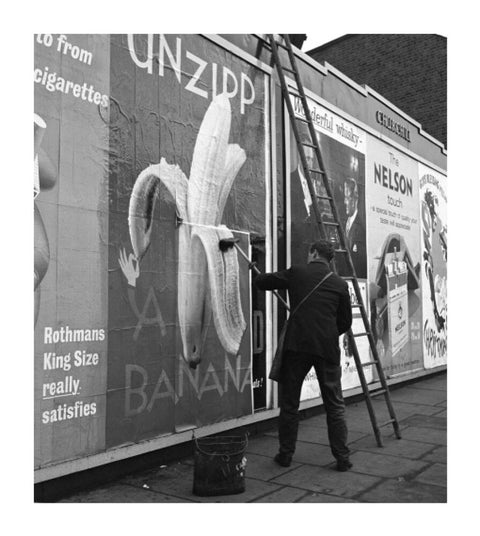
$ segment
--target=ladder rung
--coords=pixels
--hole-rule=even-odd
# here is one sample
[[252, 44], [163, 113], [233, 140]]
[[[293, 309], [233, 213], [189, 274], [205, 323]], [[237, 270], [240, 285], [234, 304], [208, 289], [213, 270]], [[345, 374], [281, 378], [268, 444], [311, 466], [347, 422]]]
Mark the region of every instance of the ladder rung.
[[323, 222], [324, 225], [339, 227], [339, 223], [333, 222]]
[[290, 49], [289, 48], [287, 45], [275, 40], [275, 44], [280, 47], [285, 49], [286, 50]]
[[302, 145], [306, 147], [315, 148], [316, 148], [316, 145], [306, 142], [302, 142]]
[[341, 278], [348, 281], [349, 280], [353, 281], [355, 278], [352, 276], [341, 276]]
[[295, 74], [295, 70], [284, 66], [281, 66], [282, 70], [290, 73]]
[[345, 253], [348, 251], [345, 249], [335, 249], [334, 251], [337, 253]]
[[370, 397], [374, 397], [379, 396], [386, 393], [388, 391], [385, 389], [380, 389], [380, 390], [368, 393], [370, 394]]
[[[288, 50], [288, 46], [280, 42], [275, 39], [273, 39], [276, 45], [287, 50]], [[271, 47], [271, 43], [269, 38], [265, 43], [269, 46]]]
[[377, 425], [379, 429], [380, 428], [386, 426], [390, 424], [392, 424], [396, 422], [396, 419], [390, 419], [382, 423]]
[[364, 307], [360, 304], [352, 304], [351, 307], [354, 308], [362, 308]]
[[[310, 172], [312, 172], [323, 175], [327, 175], [326, 174], [324, 171], [313, 169], [309, 169]], [[332, 199], [332, 198], [327, 196], [326, 198], [328, 199]]]
[[333, 199], [329, 196], [316, 195], [317, 200], [318, 199], [327, 200], [331, 200]]
[[360, 332], [362, 333], [353, 334], [353, 337], [357, 337], [366, 336], [370, 335], [370, 332]]
[[362, 363], [361, 364], [362, 367], [370, 366], [378, 363], [378, 361], [374, 360], [372, 361], [370, 361]]

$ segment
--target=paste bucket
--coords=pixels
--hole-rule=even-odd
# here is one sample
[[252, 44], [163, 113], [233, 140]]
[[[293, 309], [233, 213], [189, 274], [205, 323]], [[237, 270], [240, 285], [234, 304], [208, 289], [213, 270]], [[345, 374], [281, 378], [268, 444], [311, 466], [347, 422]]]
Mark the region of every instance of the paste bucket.
[[200, 496], [208, 496], [238, 494], [245, 491], [245, 471], [247, 459], [244, 454], [248, 443], [247, 435], [243, 436], [212, 436], [198, 439], [194, 438], [195, 445], [194, 462], [194, 474], [193, 493]]

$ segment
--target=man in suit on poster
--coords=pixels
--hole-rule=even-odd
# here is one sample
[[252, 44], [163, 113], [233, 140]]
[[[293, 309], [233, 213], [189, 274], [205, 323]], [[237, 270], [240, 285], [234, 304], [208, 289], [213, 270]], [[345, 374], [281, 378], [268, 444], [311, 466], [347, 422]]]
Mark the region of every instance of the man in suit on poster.
[[345, 225], [345, 229], [347, 244], [350, 250], [353, 264], [358, 278], [366, 278], [366, 236], [364, 223], [362, 222], [359, 214], [358, 205], [359, 195], [357, 181], [350, 177], [345, 179], [343, 187], [345, 212], [347, 219]]

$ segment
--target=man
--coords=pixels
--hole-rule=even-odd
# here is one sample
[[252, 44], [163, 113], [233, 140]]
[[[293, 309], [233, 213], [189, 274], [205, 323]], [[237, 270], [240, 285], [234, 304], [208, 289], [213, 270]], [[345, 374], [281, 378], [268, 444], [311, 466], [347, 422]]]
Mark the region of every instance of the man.
[[359, 196], [357, 183], [355, 179], [351, 178], [347, 178], [344, 182], [344, 200], [345, 210], [347, 218], [345, 228], [347, 242], [355, 269], [357, 277], [362, 278], [366, 278], [366, 237], [365, 228], [360, 219], [358, 213], [358, 200]]
[[[293, 196], [292, 203], [294, 212], [302, 221], [306, 221], [313, 212], [312, 204], [313, 204], [309, 189], [300, 158], [300, 156], [297, 152], [297, 166], [291, 176], [291, 186], [298, 191], [297, 195]], [[309, 169], [313, 169], [315, 159], [314, 156], [313, 148], [309, 147], [305, 147], [304, 150]]]
[[[302, 384], [311, 367], [315, 368], [327, 416], [328, 434], [332, 453], [337, 461], [337, 470], [346, 472], [352, 465], [349, 460], [349, 450], [347, 446], [347, 429], [344, 416], [345, 407], [342, 395], [339, 337], [352, 326], [352, 314], [347, 283], [336, 274], [332, 274], [300, 307], [290, 320], [284, 343], [285, 352], [282, 366], [280, 387], [279, 452], [274, 459], [279, 465], [289, 467], [294, 453], [297, 437], [299, 416], [298, 411]], [[292, 311], [313, 288], [331, 271], [329, 265], [334, 255], [333, 245], [329, 241], [322, 240], [311, 244], [307, 265], [294, 265], [288, 269], [279, 272], [257, 276], [255, 283], [260, 290], [288, 289]]]

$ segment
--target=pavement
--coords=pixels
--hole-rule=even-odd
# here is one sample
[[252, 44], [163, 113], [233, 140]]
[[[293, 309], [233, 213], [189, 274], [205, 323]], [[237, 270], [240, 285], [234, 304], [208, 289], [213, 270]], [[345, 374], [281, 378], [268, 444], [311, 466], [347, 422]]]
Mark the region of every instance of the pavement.
[[[377, 447], [365, 402], [347, 404], [347, 420], [353, 468], [349, 472], [340, 473], [334, 470], [334, 462], [328, 443], [325, 413], [300, 421], [297, 449], [291, 467], [285, 468], [276, 465], [272, 459], [278, 449], [276, 429], [250, 437], [246, 453], [247, 461], [245, 482], [246, 490], [242, 494], [208, 497], [199, 497], [192, 493], [194, 463], [192, 458], [124, 477], [106, 485], [70, 496], [58, 502], [92, 503], [330, 503], [447, 503], [447, 372], [391, 390], [391, 397], [401, 430], [402, 439], [396, 438], [390, 425], [382, 429], [383, 447]], [[375, 399], [374, 404], [378, 422], [384, 422], [389, 418], [384, 399]]]

